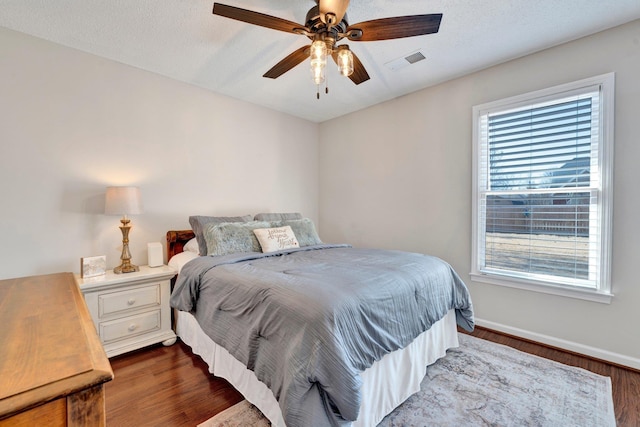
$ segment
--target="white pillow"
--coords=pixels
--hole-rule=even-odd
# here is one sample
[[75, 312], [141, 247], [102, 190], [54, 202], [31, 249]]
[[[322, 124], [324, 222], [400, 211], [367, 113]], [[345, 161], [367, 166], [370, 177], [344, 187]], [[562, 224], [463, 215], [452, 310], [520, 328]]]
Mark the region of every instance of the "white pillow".
[[194, 252], [186, 251], [187, 252], [182, 252], [175, 255], [169, 260], [168, 265], [176, 269], [179, 273], [184, 265], [188, 262], [199, 257], [198, 253]]
[[191, 238], [183, 247], [183, 251], [188, 252], [192, 252], [199, 253], [199, 249], [198, 242], [196, 238]]
[[285, 227], [253, 229], [253, 231], [260, 244], [263, 253], [273, 252], [276, 251], [293, 248], [297, 248], [300, 246], [293, 231], [290, 226], [283, 226]]

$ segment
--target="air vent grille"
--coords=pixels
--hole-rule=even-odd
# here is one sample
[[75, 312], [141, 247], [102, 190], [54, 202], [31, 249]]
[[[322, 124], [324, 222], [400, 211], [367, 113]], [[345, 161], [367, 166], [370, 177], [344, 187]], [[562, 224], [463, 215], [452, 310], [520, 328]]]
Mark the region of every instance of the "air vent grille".
[[420, 51], [416, 51], [385, 63], [385, 66], [393, 71], [397, 71], [408, 66], [420, 61], [426, 59], [425, 55]]
[[411, 64], [413, 64], [419, 61], [426, 59], [422, 52], [419, 51], [417, 52], [405, 57], [405, 60], [409, 62]]

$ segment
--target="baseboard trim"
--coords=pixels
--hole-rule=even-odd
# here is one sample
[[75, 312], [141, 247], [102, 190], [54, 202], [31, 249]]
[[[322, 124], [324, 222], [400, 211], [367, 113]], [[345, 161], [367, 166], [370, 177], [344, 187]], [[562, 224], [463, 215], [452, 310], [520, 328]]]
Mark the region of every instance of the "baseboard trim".
[[592, 358], [599, 359], [617, 365], [635, 370], [640, 372], [640, 359], [612, 352], [602, 349], [585, 345], [578, 343], [561, 339], [555, 337], [537, 333], [482, 319], [475, 318], [475, 324], [480, 327], [490, 329], [553, 347], [587, 356]]

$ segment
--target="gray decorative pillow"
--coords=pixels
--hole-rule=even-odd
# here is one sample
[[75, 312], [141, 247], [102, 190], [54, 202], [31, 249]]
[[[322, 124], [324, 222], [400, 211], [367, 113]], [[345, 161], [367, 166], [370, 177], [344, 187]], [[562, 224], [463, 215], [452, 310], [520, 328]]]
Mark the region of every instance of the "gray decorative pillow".
[[228, 217], [195, 216], [189, 216], [189, 222], [197, 240], [199, 249], [199, 255], [203, 256], [207, 255], [207, 245], [204, 236], [204, 229], [207, 224], [212, 223], [244, 222], [247, 222], [252, 220], [250, 215], [244, 215], [246, 216]]
[[312, 220], [308, 218], [304, 218], [302, 219], [278, 221], [271, 224], [275, 226], [284, 226], [289, 225], [292, 229], [299, 243], [300, 247], [323, 244], [318, 235]]
[[254, 221], [272, 221], [293, 220], [302, 219], [303, 217], [301, 213], [259, 213], [254, 216]]
[[255, 229], [271, 227], [271, 223], [262, 221], [220, 223], [222, 224], [210, 223], [205, 226], [204, 236], [208, 250], [206, 255], [224, 255], [233, 253], [258, 252], [262, 251], [260, 244], [253, 231]]

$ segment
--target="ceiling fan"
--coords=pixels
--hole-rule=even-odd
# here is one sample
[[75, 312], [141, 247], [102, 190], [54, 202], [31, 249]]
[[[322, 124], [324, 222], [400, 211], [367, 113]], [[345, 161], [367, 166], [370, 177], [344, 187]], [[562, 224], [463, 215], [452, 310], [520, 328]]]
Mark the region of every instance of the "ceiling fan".
[[275, 79], [293, 68], [309, 57], [311, 61], [311, 69], [314, 82], [318, 85], [324, 82], [324, 74], [327, 56], [331, 56], [337, 65], [341, 74], [348, 77], [357, 85], [367, 81], [370, 77], [362, 63], [346, 44], [336, 45], [340, 40], [345, 39], [355, 42], [386, 40], [437, 33], [443, 14], [428, 14], [404, 16], [376, 19], [349, 25], [346, 12], [350, 0], [315, 0], [317, 4], [307, 12], [305, 26], [284, 19], [224, 4], [214, 3], [213, 14], [264, 27], [308, 37], [313, 42], [296, 50], [287, 56], [265, 73], [263, 77]]

